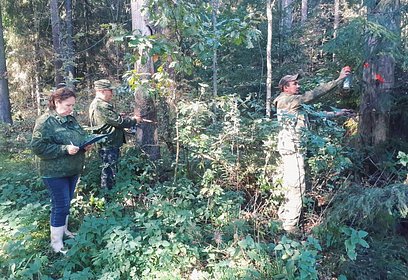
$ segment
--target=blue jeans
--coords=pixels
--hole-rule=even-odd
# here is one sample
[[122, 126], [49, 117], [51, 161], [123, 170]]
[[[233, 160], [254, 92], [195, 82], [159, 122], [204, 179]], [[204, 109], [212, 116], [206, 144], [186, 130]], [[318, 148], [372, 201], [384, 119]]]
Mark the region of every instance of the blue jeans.
[[78, 181], [79, 175], [74, 175], [74, 176], [54, 178], [43, 178], [44, 183], [48, 188], [51, 198], [51, 213], [50, 222], [51, 226], [56, 227], [64, 226], [66, 221], [66, 216], [69, 215], [70, 203], [74, 195], [75, 187]]

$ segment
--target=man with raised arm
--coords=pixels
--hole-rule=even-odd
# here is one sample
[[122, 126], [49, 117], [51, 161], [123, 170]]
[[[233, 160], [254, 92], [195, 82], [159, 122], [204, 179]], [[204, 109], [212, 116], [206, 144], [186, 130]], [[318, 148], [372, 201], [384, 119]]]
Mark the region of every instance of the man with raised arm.
[[[341, 84], [346, 77], [350, 72], [351, 68], [347, 66], [342, 68], [339, 76], [337, 79], [321, 85], [310, 91], [303, 94], [299, 94], [300, 87], [298, 82], [299, 74], [293, 75], [287, 75], [281, 78], [278, 85], [281, 91], [280, 95], [273, 101], [276, 107], [278, 120], [280, 127], [280, 131], [278, 135], [278, 150], [281, 156], [283, 173], [282, 183], [284, 195], [284, 200], [278, 211], [279, 220], [281, 220], [283, 229], [288, 232], [293, 232], [297, 230], [297, 226], [301, 215], [302, 204], [302, 200], [305, 190], [305, 179], [304, 156], [300, 146], [301, 138], [301, 131], [308, 127], [307, 115], [302, 109], [302, 104], [307, 104], [328, 93]], [[340, 116], [350, 111], [348, 110], [342, 110], [336, 113], [332, 112], [327, 113], [328, 116]]]

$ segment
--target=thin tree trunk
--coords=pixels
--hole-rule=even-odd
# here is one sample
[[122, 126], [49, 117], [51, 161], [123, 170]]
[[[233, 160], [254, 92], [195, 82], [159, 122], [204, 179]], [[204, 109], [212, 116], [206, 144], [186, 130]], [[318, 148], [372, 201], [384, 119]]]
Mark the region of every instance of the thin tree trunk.
[[2, 22], [1, 5], [0, 7], [0, 121], [7, 123], [12, 124], [11, 109], [10, 101], [9, 97], [8, 78], [6, 63], [6, 59], [4, 42], [3, 27]]
[[[147, 119], [152, 122], [144, 122], [140, 124], [140, 129], [137, 130], [137, 136], [138, 142], [149, 157], [150, 159], [155, 160], [160, 158], [160, 148], [158, 142], [157, 119], [157, 110], [155, 102], [152, 96], [149, 95], [146, 88], [139, 86], [135, 91], [135, 108], [134, 110], [135, 114], [140, 116], [145, 119]], [[142, 12], [144, 5], [144, 0], [132, 0], [131, 4], [132, 18], [132, 29], [133, 31], [145, 36], [152, 35], [152, 31], [148, 25], [146, 16]], [[139, 58], [136, 63], [135, 67], [140, 79], [150, 79], [154, 72], [152, 59], [145, 53], [139, 53]], [[142, 58], [147, 62], [142, 63]]]
[[334, 38], [338, 37], [337, 36], [337, 33], [340, 21], [340, 0], [334, 0], [334, 33]]
[[[41, 115], [41, 104], [40, 83], [40, 63], [38, 59], [36, 59], [35, 62], [35, 68], [33, 88], [35, 94], [35, 98], [37, 107], [37, 116]], [[40, 51], [39, 40], [39, 33], [38, 24], [36, 27], [36, 37], [34, 45], [34, 52], [37, 56], [38, 55]], [[38, 22], [37, 20], [36, 25]]]
[[61, 75], [62, 65], [61, 55], [60, 34], [60, 21], [58, 7], [58, 0], [50, 0], [51, 26], [52, 24], [52, 34], [54, 53], [54, 60], [55, 82], [55, 86], [57, 87], [63, 80], [63, 76]]
[[[85, 52], [85, 66], [84, 64], [85, 72], [85, 79], [87, 84], [87, 88], [91, 88], [92, 86], [92, 81], [91, 74], [93, 74], [92, 68], [90, 67], [91, 63], [90, 54], [90, 50], [87, 48]], [[83, 0], [83, 10], [85, 18], [89, 18], [91, 16], [91, 12], [89, 11], [89, 7], [90, 5], [87, 0]], [[85, 21], [85, 32], [88, 34], [90, 32], [89, 21]], [[91, 43], [89, 39], [89, 36], [85, 36], [85, 45], [87, 46], [91, 45]]]
[[[334, 28], [333, 37], [336, 38], [337, 36], [337, 34], [340, 22], [340, 0], [334, 0], [334, 21], [333, 30]], [[333, 54], [333, 62], [335, 59], [336, 54]]]
[[273, 28], [272, 21], [273, 17], [272, 12], [274, 1], [270, 0], [268, 0], [266, 10], [267, 8], [267, 16], [268, 26], [267, 31], [268, 29], [267, 36], [267, 47], [266, 51], [267, 69], [266, 91], [266, 115], [267, 117], [271, 117], [271, 108], [272, 86], [272, 38]]
[[72, 12], [72, 1], [70, 0], [65, 0], [66, 20], [65, 18], [66, 30], [66, 49], [65, 53], [66, 59], [66, 64], [65, 71], [67, 79], [67, 83], [69, 86], [73, 86], [73, 82], [75, 78], [74, 73], [75, 70], [74, 65], [74, 58], [73, 35]]
[[302, 0], [301, 5], [301, 25], [303, 26], [305, 23], [307, 19], [308, 15], [308, 0]]
[[33, 51], [35, 56], [34, 63], [34, 76], [32, 79], [32, 88], [31, 90], [33, 94], [33, 104], [36, 104], [37, 116], [41, 115], [41, 106], [40, 83], [40, 75], [41, 71], [40, 62], [39, 56], [40, 58], [40, 45], [39, 41], [40, 35], [40, 28], [39, 26], [40, 22], [38, 9], [36, 9], [36, 6], [31, 3], [31, 6], [34, 12], [33, 18], [35, 29], [34, 27], [35, 33], [33, 48]]
[[218, 89], [217, 85], [218, 75], [217, 51], [218, 45], [217, 22], [218, 2], [218, 0], [212, 0], [212, 16], [213, 34], [214, 38], [213, 43], [213, 66], [212, 64], [213, 72], [213, 93], [214, 97], [218, 96]]
[[[36, 74], [35, 72], [34, 84], [34, 88], [36, 100], [37, 108], [37, 115], [40, 116], [42, 112], [41, 107], [41, 95], [39, 85], [40, 81], [39, 72], [37, 72]], [[37, 70], [39, 67], [36, 66]]]

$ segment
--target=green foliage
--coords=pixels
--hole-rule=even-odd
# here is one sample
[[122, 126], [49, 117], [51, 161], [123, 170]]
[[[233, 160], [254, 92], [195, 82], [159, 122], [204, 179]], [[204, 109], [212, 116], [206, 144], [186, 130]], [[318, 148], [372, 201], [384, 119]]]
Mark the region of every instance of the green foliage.
[[[2, 8], [3, 22], [5, 30], [4, 35], [6, 50], [9, 87], [14, 110], [22, 112], [25, 119], [27, 111], [36, 110], [36, 96], [37, 90], [42, 96], [54, 88], [54, 70], [53, 65], [54, 55], [51, 34], [49, 1], [41, 0], [26, 1], [22, 0], [3, 1]], [[125, 1], [113, 1], [108, 4], [92, 0], [87, 3], [72, 1], [72, 11], [74, 27], [73, 42], [75, 47], [73, 57], [68, 57], [66, 53], [66, 12], [65, 5], [59, 5], [61, 18], [60, 25], [60, 40], [62, 52], [61, 57], [65, 65], [75, 65], [76, 90], [86, 89], [87, 93], [90, 93], [89, 87], [94, 80], [107, 77], [115, 79], [119, 77], [116, 73], [127, 70], [127, 65], [123, 61], [124, 51], [109, 41], [110, 33], [116, 28], [127, 28], [129, 19], [129, 9], [125, 7]], [[108, 30], [103, 27], [108, 26]]]
[[[176, 179], [158, 181], [161, 161], [151, 163], [138, 149], [128, 146], [124, 147], [116, 188], [105, 193], [98, 190], [99, 160], [96, 153], [89, 155], [85, 173], [81, 180], [71, 214], [79, 235], [74, 239], [64, 241], [69, 250], [66, 258], [55, 257], [48, 248], [48, 195], [40, 180], [35, 178], [33, 158], [27, 152], [12, 156], [4, 156], [1, 177], [0, 224], [5, 229], [0, 235], [0, 273], [11, 279], [110, 279], [187, 279], [194, 276], [210, 279], [317, 279], [321, 262], [325, 264], [327, 251], [333, 250], [342, 262], [333, 271], [349, 276], [355, 272], [354, 262], [365, 260], [365, 254], [373, 251], [371, 240], [381, 233], [372, 231], [375, 227], [392, 230], [396, 217], [406, 217], [405, 190], [400, 186], [388, 191], [384, 189], [357, 191], [353, 195], [338, 192], [324, 228], [318, 233], [324, 241], [324, 249], [313, 237], [301, 242], [276, 235], [280, 228], [274, 228], [273, 204], [266, 195], [273, 186], [267, 179], [275, 163], [274, 140], [275, 123], [261, 118], [254, 111], [250, 100], [242, 100], [234, 95], [207, 102], [185, 102], [180, 106], [179, 121], [181, 152], [179, 163], [181, 172]], [[349, 166], [337, 160], [348, 156], [350, 151], [341, 148], [340, 140], [343, 130], [315, 115], [318, 121], [311, 123], [319, 135], [311, 136], [311, 156], [324, 158], [312, 176], [312, 180], [318, 183], [318, 174], [330, 174], [330, 182], [335, 190]], [[365, 232], [370, 232], [370, 248], [363, 248]], [[261, 185], [264, 189], [263, 195], [256, 191]], [[333, 205], [345, 206], [341, 211]], [[364, 225], [371, 220], [371, 228]], [[339, 224], [346, 225], [342, 232]], [[391, 270], [399, 278], [397, 270]], [[345, 260], [346, 251], [350, 258]]]
[[[212, 272], [207, 276], [211, 279], [267, 279], [273, 277], [276, 273], [276, 264], [273, 263], [270, 257], [272, 253], [272, 244], [264, 244], [256, 242], [253, 238], [247, 235], [226, 244], [220, 248], [209, 248], [208, 253], [208, 265]], [[226, 259], [223, 255], [229, 256]]]
[[274, 164], [276, 155], [266, 164], [258, 159], [263, 157], [264, 151], [259, 149], [267, 137], [273, 130], [277, 128], [276, 123], [260, 118], [254, 122], [242, 117], [246, 114], [247, 104], [248, 100], [242, 100], [235, 95], [231, 96], [220, 97], [209, 101], [184, 102], [179, 105], [179, 116], [177, 125], [180, 131], [179, 140], [184, 148], [183, 151], [188, 152], [193, 164], [200, 168], [203, 172], [210, 166], [218, 177], [227, 179], [225, 187], [235, 187], [239, 188], [244, 184], [252, 185], [254, 180], [261, 182], [261, 176], [265, 174], [264, 168], [269, 168], [269, 164]]
[[23, 155], [11, 155], [2, 153], [0, 158], [2, 163], [0, 170], [0, 226], [2, 230], [0, 233], [0, 275], [8, 275], [8, 279], [31, 279], [43, 271], [42, 265], [47, 262], [47, 257], [43, 255], [41, 251], [44, 245], [43, 238], [47, 231], [46, 221], [48, 217], [47, 213], [50, 208], [38, 202], [38, 196], [46, 193], [39, 180], [35, 179], [32, 172], [34, 166], [32, 162]]
[[[210, 197], [199, 194], [199, 189], [194, 187], [191, 181], [185, 180], [179, 180], [177, 186], [170, 183], [162, 185], [156, 184], [154, 188], [149, 188], [144, 195], [144, 203], [139, 205], [137, 209], [124, 216], [117, 211], [117, 206], [109, 205], [99, 218], [94, 216], [85, 217], [76, 240], [66, 242], [72, 247], [68, 254], [70, 261], [65, 267], [64, 275], [68, 275], [68, 271], [75, 271], [80, 267], [91, 267], [93, 271], [99, 271], [96, 277], [109, 276], [121, 279], [128, 279], [134, 277], [140, 277], [144, 279], [157, 279], [182, 278], [186, 272], [199, 264], [204, 256], [211, 253], [213, 249], [202, 248], [197, 246], [200, 239], [214, 244], [210, 237], [211, 229], [208, 223], [212, 223], [225, 232], [225, 242], [228, 242], [228, 230], [224, 230], [235, 217], [226, 215], [235, 213], [230, 210], [240, 203], [236, 194], [213, 193]], [[241, 268], [225, 271], [225, 266], [218, 270], [218, 262], [225, 261], [225, 257], [217, 259], [233, 248], [228, 247], [222, 250], [216, 250], [218, 258], [210, 262], [214, 265], [213, 275], [228, 273], [228, 271], [246, 271]], [[255, 249], [256, 243], [252, 242], [250, 246], [243, 242], [238, 243], [242, 248], [237, 251]], [[224, 240], [220, 240], [217, 247], [223, 246]], [[237, 262], [244, 256], [235, 255]], [[248, 252], [255, 259], [256, 254]], [[252, 239], [248, 237], [247, 242]]]
[[[9, 79], [11, 83], [14, 115], [24, 127], [1, 127], [0, 146], [0, 244], [0, 279], [290, 279], [325, 279], [340, 274], [339, 279], [398, 279], [406, 279], [406, 240], [396, 237], [397, 223], [408, 215], [407, 196], [404, 185], [395, 185], [382, 188], [346, 188], [361, 169], [360, 154], [351, 148], [343, 128], [316, 111], [316, 107], [305, 107], [311, 117], [312, 130], [304, 134], [309, 166], [308, 179], [312, 186], [303, 225], [306, 231], [319, 222], [322, 226], [315, 232], [322, 242], [310, 237], [304, 242], [281, 237], [276, 212], [279, 198], [273, 193], [279, 181], [275, 173], [278, 156], [275, 150], [276, 121], [264, 118], [264, 78], [265, 33], [264, 1], [223, 1], [216, 12], [217, 22], [214, 33], [212, 23], [213, 8], [209, 1], [147, 1], [154, 36], [127, 35], [128, 9], [123, 8], [124, 1], [113, 1], [109, 7], [97, 1], [74, 2], [74, 14], [76, 25], [75, 38], [78, 80], [84, 79], [77, 89], [86, 88], [79, 99], [89, 104], [88, 83], [100, 77], [119, 77], [121, 72], [132, 68], [137, 59], [153, 58], [156, 72], [149, 80], [132, 70], [123, 76], [129, 87], [118, 89], [120, 101], [130, 107], [133, 90], [140, 87], [162, 107], [164, 98], [170, 99], [175, 112], [168, 112], [169, 123], [162, 126], [178, 155], [163, 153], [167, 158], [151, 163], [139, 150], [129, 145], [124, 147], [115, 189], [107, 191], [99, 188], [100, 160], [95, 150], [90, 153], [71, 210], [71, 225], [79, 231], [76, 239], [64, 241], [69, 251], [66, 257], [54, 255], [49, 249], [49, 195], [35, 172], [35, 163], [26, 147], [32, 125], [34, 103], [29, 94], [38, 75], [40, 90], [51, 87], [52, 81], [51, 52], [47, 14], [48, 2], [39, 1], [7, 1], [5, 19], [8, 53], [11, 49]], [[320, 16], [310, 14], [306, 26], [296, 29], [296, 15], [293, 33], [287, 38], [280, 32], [274, 32], [272, 58], [275, 79], [289, 71], [303, 70], [307, 76], [316, 73], [316, 78], [308, 78], [305, 87], [311, 88], [321, 81], [330, 79], [338, 65], [349, 64], [354, 68], [357, 85], [364, 49], [364, 41], [369, 35], [392, 42], [396, 36], [378, 25], [359, 18], [348, 20], [349, 9], [344, 9], [342, 26], [332, 41], [332, 6], [322, 2], [312, 10]], [[215, 49], [218, 57], [218, 96], [213, 95], [210, 81], [213, 75], [212, 60]], [[386, 163], [392, 172], [398, 173], [394, 155]], [[315, 206], [315, 198], [327, 197], [326, 204]], [[407, 161], [405, 153], [400, 152], [399, 159], [404, 168]], [[274, 18], [276, 28], [281, 16], [277, 8]], [[345, 98], [336, 96], [336, 105], [340, 106]], [[115, 37], [119, 44], [112, 44], [108, 36]], [[86, 121], [83, 110], [77, 115]], [[80, 109], [87, 108], [87, 104], [79, 104]], [[400, 61], [403, 54], [394, 53]]]
[[366, 21], [362, 18], [358, 17], [351, 20], [345, 25], [341, 26], [337, 31], [336, 38], [325, 43], [323, 47], [324, 51], [337, 54], [336, 55], [337, 58], [344, 62], [344, 65], [350, 65], [355, 74], [357, 70], [361, 71], [362, 62], [365, 58], [365, 47], [366, 37], [361, 35], [366, 33]]
[[[407, 246], [407, 242], [406, 238], [398, 236], [389, 236], [384, 239], [377, 240], [377, 239], [370, 241], [370, 248], [366, 248], [358, 257], [356, 261], [347, 260], [342, 262], [338, 270], [344, 275], [347, 275], [348, 279], [376, 280], [387, 279], [391, 280], [392, 279], [401, 280], [406, 279], [408, 271], [406, 264], [408, 257], [406, 250], [400, 250], [406, 246]], [[337, 262], [338, 264], [338, 256], [336, 256]]]
[[318, 257], [318, 252], [322, 250], [321, 246], [320, 246], [318, 241], [310, 236], [305, 242], [299, 242], [283, 237], [276, 247], [274, 249], [277, 254], [278, 259], [278, 263], [282, 263], [282, 274], [278, 275], [273, 279], [300, 279], [304, 280], [309, 279], [318, 279], [316, 265]]
[[[408, 197], [405, 185], [392, 185], [382, 188], [364, 188], [356, 186], [345, 189], [337, 193], [332, 202], [332, 207], [328, 209], [324, 222], [315, 231], [324, 242], [324, 246], [332, 251], [327, 260], [327, 265], [337, 259], [337, 266], [330, 269], [337, 270], [353, 279], [394, 279], [392, 278], [384, 278], [384, 272], [400, 277], [407, 272], [397, 259], [394, 267], [390, 258], [395, 252], [394, 242], [407, 242], [397, 235], [400, 220], [407, 216], [407, 209]], [[370, 266], [369, 270], [363, 269], [374, 258], [377, 265]], [[406, 259], [405, 253], [398, 258]], [[347, 254], [347, 259], [344, 255], [345, 250]], [[365, 240], [369, 236], [369, 243]]]
[[397, 157], [399, 159], [399, 163], [403, 165], [405, 167], [407, 166], [408, 160], [408, 155], [405, 153], [401, 151], [399, 151]]
[[7, 152], [15, 153], [14, 158], [18, 161], [18, 153], [21, 153], [22, 157], [30, 151], [26, 150], [28, 142], [31, 137], [31, 133], [27, 131], [27, 128], [32, 126], [33, 122], [30, 120], [26, 120], [22, 121], [14, 116], [14, 124], [10, 125], [5, 123], [0, 122], [0, 129], [2, 132], [0, 135], [0, 153], [5, 155], [9, 153]]
[[0, 134], [0, 147], [2, 147], [2, 150], [6, 150], [10, 147], [11, 141], [10, 136], [9, 138], [11, 127], [11, 125], [3, 123], [0, 123], [0, 128], [3, 132], [4, 133]]
[[369, 244], [362, 238], [367, 237], [368, 233], [362, 230], [358, 230], [358, 231], [350, 227], [344, 227], [340, 230], [347, 236], [347, 238], [344, 242], [347, 253], [347, 256], [352, 260], [356, 260], [357, 256], [356, 250], [356, 246], [359, 245], [365, 248], [369, 248]]
[[[255, 44], [260, 40], [261, 34], [257, 27], [258, 22], [251, 12], [250, 16], [245, 10], [239, 9], [239, 13], [230, 11], [231, 7], [223, 5], [216, 14], [218, 19], [215, 32], [212, 25], [212, 8], [209, 3], [198, 1], [182, 1], [174, 5], [170, 1], [154, 0], [147, 2], [147, 9], [154, 12], [149, 13], [154, 29], [165, 30], [162, 35], [156, 34], [151, 36], [125, 35], [118, 37], [117, 41], [126, 41], [127, 45], [132, 51], [127, 56], [131, 65], [140, 57], [144, 64], [148, 56], [154, 59], [154, 63], [157, 70], [150, 81], [131, 71], [125, 75], [130, 85], [142, 86], [148, 84], [153, 88], [157, 89], [157, 93], [164, 95], [169, 91], [169, 87], [161, 86], [170, 83], [170, 75], [172, 80], [176, 78], [183, 83], [187, 83], [186, 87], [197, 87], [198, 83], [208, 82], [212, 73], [212, 62], [214, 51], [217, 51], [221, 85], [225, 81], [226, 87], [219, 87], [222, 92], [230, 92], [230, 84], [229, 79], [236, 79], [236, 83], [241, 85], [245, 88], [241, 92], [246, 94], [245, 89], [249, 86], [242, 83], [242, 77], [236, 77], [235, 71], [231, 71], [230, 61], [233, 55], [236, 60], [250, 59], [249, 63], [259, 66], [260, 61], [256, 59], [254, 52], [247, 49], [253, 49]], [[245, 67], [245, 73], [257, 80], [257, 87], [261, 83], [251, 67]], [[236, 66], [240, 67], [247, 64], [243, 61]]]
[[331, 120], [327, 117], [325, 112], [316, 111], [317, 105], [304, 105], [304, 108], [309, 115], [309, 119], [312, 129], [303, 132], [303, 146], [307, 148], [308, 155], [307, 160], [309, 165], [312, 184], [312, 188], [316, 190], [324, 188], [332, 188], [344, 181], [351, 169], [356, 167], [352, 164], [356, 157], [354, 149], [346, 144], [347, 138], [344, 137], [346, 131], [333, 120]]
[[379, 234], [387, 234], [388, 230], [392, 230], [393, 224], [397, 218], [405, 218], [408, 214], [408, 193], [404, 184], [397, 184], [381, 188], [363, 188], [356, 186], [342, 192], [337, 195], [334, 202], [336, 206], [330, 209], [327, 223], [340, 224], [346, 224], [356, 228], [361, 228], [367, 231]]
[[[63, 258], [54, 257], [48, 248], [48, 218], [49, 212], [48, 195], [39, 181], [32, 182], [33, 175], [31, 171], [21, 174], [14, 171], [2, 178], [1, 193], [0, 222], [4, 230], [1, 234], [0, 267], [1, 275], [7, 275], [9, 279], [83, 279], [186, 279], [190, 273], [205, 275], [211, 279], [264, 279], [273, 275], [275, 270], [273, 262], [268, 256], [271, 252], [265, 244], [255, 241], [247, 221], [240, 219], [240, 206], [243, 200], [240, 192], [222, 190], [210, 191], [216, 188], [213, 177], [209, 176], [201, 183], [205, 186], [202, 190], [192, 181], [181, 178], [175, 184], [171, 182], [153, 183], [148, 162], [133, 149], [125, 151], [121, 165], [123, 170], [118, 177], [118, 186], [110, 193], [111, 201], [104, 201], [97, 192], [89, 193], [93, 186], [83, 186], [73, 204], [72, 220], [79, 224], [77, 238], [64, 241], [69, 250], [67, 256]], [[80, 184], [90, 183], [90, 176]], [[28, 204], [29, 200], [38, 203]]]

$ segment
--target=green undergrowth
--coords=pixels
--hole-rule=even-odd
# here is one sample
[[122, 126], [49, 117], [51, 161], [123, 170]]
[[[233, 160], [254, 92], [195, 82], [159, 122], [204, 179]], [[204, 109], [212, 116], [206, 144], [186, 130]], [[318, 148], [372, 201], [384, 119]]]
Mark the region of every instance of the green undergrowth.
[[[301, 238], [282, 235], [276, 222], [256, 227], [253, 220], [245, 216], [246, 195], [242, 190], [226, 189], [211, 183], [211, 175], [199, 183], [181, 176], [177, 181], [159, 181], [155, 173], [158, 167], [143, 157], [137, 149], [126, 147], [124, 151], [117, 186], [109, 192], [98, 190], [94, 183], [98, 176], [97, 172], [87, 172], [80, 181], [72, 207], [70, 227], [78, 231], [77, 238], [64, 241], [69, 250], [66, 256], [52, 254], [49, 248], [49, 211], [48, 194], [36, 172], [34, 159], [29, 153], [23, 152], [17, 155], [3, 154], [1, 170], [0, 224], [3, 229], [0, 234], [0, 279], [317, 279], [335, 275], [348, 279], [403, 279], [406, 275], [407, 254], [398, 246], [406, 246], [406, 239], [397, 233], [397, 224], [406, 214], [406, 196], [405, 185], [396, 185], [381, 189], [350, 189], [337, 195], [324, 223], [316, 231], [315, 237]], [[98, 167], [96, 152], [87, 157], [87, 171]]]
[[[25, 135], [15, 147], [10, 141], [0, 155], [0, 275], [0, 279], [124, 279], [217, 279], [287, 279], [291, 280], [336, 279], [375, 279], [402, 279], [408, 275], [406, 253], [396, 248], [406, 246], [405, 223], [408, 198], [406, 185], [400, 183], [376, 188], [361, 187], [350, 182], [359, 158], [343, 136], [346, 131], [335, 122], [327, 120], [316, 114], [313, 119], [313, 132], [306, 134], [304, 139], [308, 144], [308, 182], [311, 186], [304, 208], [303, 227], [308, 234], [284, 234], [277, 219], [277, 210], [281, 199], [275, 192], [279, 187], [279, 179], [276, 175], [276, 122], [253, 115], [254, 121], [248, 118], [250, 112], [241, 113], [238, 109], [241, 100], [234, 96], [216, 99], [213, 107], [204, 102], [182, 104], [178, 123], [180, 152], [177, 159], [163, 149], [162, 159], [152, 163], [140, 149], [130, 144], [123, 147], [116, 185], [112, 190], [100, 190], [100, 161], [96, 148], [87, 154], [85, 168], [77, 187], [70, 214], [70, 229], [79, 232], [75, 239], [65, 241], [68, 252], [65, 256], [52, 253], [49, 246], [49, 194], [38, 175], [35, 158], [26, 148], [28, 141]], [[14, 137], [19, 132], [10, 130], [10, 137]]]
[[[16, 157], [2, 156], [4, 165], [1, 172], [0, 222], [3, 230], [0, 234], [0, 279], [187, 279], [192, 276], [198, 279], [267, 279], [282, 272], [274, 250], [276, 244], [257, 239], [248, 220], [242, 218], [240, 208], [244, 200], [242, 192], [218, 188], [210, 192], [203, 192], [199, 185], [186, 178], [181, 178], [175, 182], [171, 181], [157, 182], [152, 174], [156, 168], [132, 151], [126, 151], [120, 168], [128, 167], [123, 174], [119, 174], [116, 188], [108, 192], [93, 189], [93, 185], [88, 183], [95, 178], [91, 173], [84, 176], [78, 186], [77, 196], [73, 202], [71, 227], [79, 231], [75, 239], [64, 241], [69, 250], [66, 256], [52, 254], [49, 248], [49, 210], [48, 195], [37, 175], [33, 158], [28, 154]], [[94, 154], [88, 158], [89, 165], [98, 164]], [[140, 176], [130, 178], [125, 174], [131, 169]], [[295, 271], [290, 272], [295, 275], [298, 271], [295, 263]], [[297, 251], [304, 247], [299, 243]]]
[[333, 199], [332, 206], [326, 214], [326, 218], [320, 227], [314, 230], [326, 249], [325, 269], [342, 273], [350, 279], [407, 279], [408, 273], [408, 255], [405, 249], [408, 244], [408, 225], [407, 221], [408, 209], [408, 186], [404, 184], [395, 184], [380, 188], [365, 188], [355, 185], [336, 194]]

